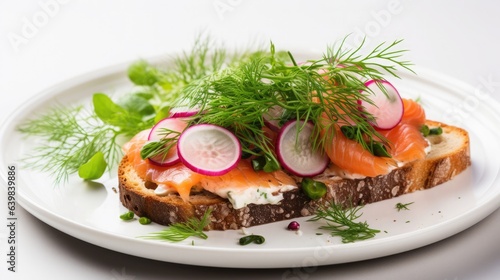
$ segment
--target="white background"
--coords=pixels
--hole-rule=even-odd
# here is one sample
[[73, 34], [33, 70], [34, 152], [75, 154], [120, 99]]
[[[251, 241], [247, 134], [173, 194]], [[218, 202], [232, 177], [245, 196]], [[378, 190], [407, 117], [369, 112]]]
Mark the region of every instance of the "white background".
[[[366, 35], [370, 45], [402, 38], [404, 47], [411, 51], [406, 57], [418, 66], [432, 69], [454, 77], [476, 87], [500, 101], [500, 32], [499, 3], [492, 1], [400, 1], [395, 0], [359, 1], [271, 1], [230, 0], [184, 1], [78, 1], [74, 0], [2, 1], [0, 5], [0, 122], [20, 105], [42, 90], [72, 77], [114, 64], [184, 50], [191, 46], [197, 34], [205, 32], [229, 47], [240, 47], [272, 41], [278, 48], [302, 51], [322, 51], [328, 45], [350, 33], [354, 36]], [[252, 279], [283, 279], [285, 269], [263, 270], [242, 270], [196, 267], [152, 261], [109, 251], [78, 240], [44, 224], [22, 209], [18, 209], [18, 273], [8, 273], [5, 253], [7, 230], [6, 226], [0, 226], [0, 279], [161, 279], [165, 278]], [[374, 260], [315, 268], [290, 279], [496, 279], [500, 274], [500, 210], [491, 215], [471, 228], [441, 242], [406, 253]], [[5, 190], [1, 190], [0, 218], [6, 216]]]

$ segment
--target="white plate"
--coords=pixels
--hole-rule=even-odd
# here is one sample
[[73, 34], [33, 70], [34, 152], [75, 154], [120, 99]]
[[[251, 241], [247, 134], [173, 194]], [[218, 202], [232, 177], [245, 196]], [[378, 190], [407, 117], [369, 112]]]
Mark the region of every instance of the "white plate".
[[[126, 65], [118, 65], [72, 79], [39, 94], [16, 111], [0, 129], [1, 176], [6, 181], [7, 166], [15, 164], [18, 168], [18, 202], [29, 212], [49, 225], [77, 238], [108, 249], [136, 256], [175, 263], [220, 267], [255, 268], [269, 268], [314, 266], [350, 262], [380, 257], [410, 250], [436, 242], [455, 234], [477, 223], [500, 206], [499, 172], [500, 166], [497, 156], [500, 152], [498, 127], [500, 123], [499, 105], [488, 94], [445, 76], [427, 70], [417, 69], [418, 76], [402, 73], [402, 80], [392, 81], [403, 96], [413, 98], [420, 97], [429, 118], [461, 126], [469, 131], [471, 139], [472, 166], [450, 182], [431, 189], [368, 205], [363, 208], [361, 220], [366, 220], [371, 227], [382, 230], [375, 238], [343, 245], [338, 237], [332, 237], [327, 234], [317, 235], [319, 224], [299, 219], [302, 235], [286, 230], [287, 221], [250, 228], [248, 232], [263, 235], [266, 239], [265, 244], [241, 246], [236, 243], [244, 234], [240, 231], [210, 232], [207, 240], [192, 238], [179, 243], [145, 240], [137, 237], [165, 228], [158, 225], [141, 225], [137, 222], [122, 222], [118, 216], [127, 210], [120, 204], [118, 195], [113, 189], [117, 187], [117, 180], [114, 174], [100, 180], [98, 184], [86, 183], [72, 176], [66, 185], [54, 187], [51, 177], [46, 174], [24, 169], [19, 160], [32, 144], [29, 139], [24, 139], [16, 130], [16, 126], [35, 113], [43, 112], [55, 104], [90, 104], [92, 93], [101, 92], [112, 94], [128, 91], [132, 87], [126, 77]], [[397, 202], [412, 203], [408, 211], [397, 211], [395, 206]]]

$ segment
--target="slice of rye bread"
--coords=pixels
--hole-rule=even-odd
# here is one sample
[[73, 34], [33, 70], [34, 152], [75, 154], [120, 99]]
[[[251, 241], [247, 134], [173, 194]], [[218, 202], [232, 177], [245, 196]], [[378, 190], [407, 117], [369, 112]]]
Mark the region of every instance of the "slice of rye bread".
[[466, 169], [471, 164], [470, 155], [470, 146], [468, 133], [460, 128], [432, 121], [427, 121], [429, 127], [442, 127], [443, 135], [426, 137], [433, 146], [425, 159], [411, 162], [395, 169], [388, 174], [375, 177], [367, 177], [360, 179], [349, 179], [323, 173], [312, 179], [324, 182], [327, 186], [327, 194], [319, 200], [310, 200], [299, 188], [294, 190], [283, 193], [284, 199], [278, 204], [251, 204], [240, 209], [234, 209], [228, 200], [206, 191], [190, 195], [189, 201], [184, 201], [176, 194], [159, 196], [154, 193], [156, 185], [151, 182], [146, 182], [138, 176], [126, 156], [122, 160], [118, 169], [120, 199], [123, 205], [139, 216], [146, 216], [156, 223], [167, 225], [177, 222], [181, 222], [191, 217], [201, 217], [208, 208], [212, 208], [211, 221], [206, 230], [218, 230], [237, 229], [299, 217], [313, 215], [316, 209], [321, 205], [325, 205], [331, 202], [347, 207], [372, 203], [420, 190], [427, 189], [443, 183], [449, 180]]

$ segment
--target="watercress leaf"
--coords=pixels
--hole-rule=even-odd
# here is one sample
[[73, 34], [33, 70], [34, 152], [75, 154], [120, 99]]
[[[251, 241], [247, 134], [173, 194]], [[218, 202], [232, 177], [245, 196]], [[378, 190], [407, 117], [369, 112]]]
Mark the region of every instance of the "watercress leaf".
[[154, 107], [150, 104], [148, 100], [141, 95], [139, 94], [131, 94], [127, 95], [124, 95], [117, 103], [131, 113], [136, 114], [142, 117], [142, 116], [146, 116], [151, 115], [155, 113], [155, 111]]
[[146, 92], [140, 91], [141, 92], [137, 92], [134, 94], [147, 100], [148, 100], [152, 99], [154, 96], [154, 94], [150, 92]]
[[156, 113], [155, 120], [154, 118], [155, 123], [158, 122], [163, 119], [169, 116], [170, 114], [170, 109], [172, 109], [168, 106], [159, 108]]
[[171, 82], [164, 79], [162, 79], [158, 81], [158, 83], [163, 90], [168, 92], [172, 90], [174, 86], [173, 85]]
[[129, 66], [128, 71], [128, 77], [134, 84], [139, 85], [145, 85], [149, 86], [153, 85], [157, 82], [156, 69], [143, 60], [141, 60], [136, 62]]
[[147, 100], [151, 100], [150, 101], [156, 97], [158, 97], [159, 94], [161, 94], [159, 89], [156, 85], [150, 86], [144, 85], [146, 86], [136, 86], [131, 94], [137, 95]]
[[145, 129], [151, 125], [150, 120], [143, 120], [143, 116], [133, 112], [131, 112], [112, 101], [107, 95], [100, 93], [96, 93], [93, 97], [93, 101], [94, 109], [96, 116], [100, 119], [105, 123], [119, 128], [121, 132], [128, 135], [136, 133], [143, 129]]
[[373, 141], [371, 145], [370, 144], [372, 154], [379, 157], [391, 157], [390, 153], [388, 152], [386, 147], [381, 143], [376, 141]]
[[103, 153], [99, 151], [90, 158], [90, 160], [83, 164], [79, 167], [78, 172], [79, 177], [85, 180], [94, 180], [100, 178], [106, 170], [107, 166]]
[[263, 168], [264, 171], [267, 172], [271, 172], [279, 170], [281, 167], [279, 163], [275, 158], [268, 155], [265, 155], [265, 164]]
[[94, 110], [97, 116], [104, 122], [111, 125], [118, 126], [123, 125], [123, 120], [126, 119], [127, 111], [122, 107], [112, 101], [110, 97], [105, 94], [99, 93], [93, 94], [93, 102]]

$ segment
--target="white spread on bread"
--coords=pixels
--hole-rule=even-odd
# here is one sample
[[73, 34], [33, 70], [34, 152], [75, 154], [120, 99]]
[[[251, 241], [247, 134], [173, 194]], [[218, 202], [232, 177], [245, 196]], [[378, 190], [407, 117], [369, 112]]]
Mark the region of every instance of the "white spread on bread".
[[265, 187], [265, 188], [256, 186], [243, 189], [231, 189], [233, 188], [219, 189], [215, 194], [220, 196], [229, 200], [235, 209], [239, 209], [244, 207], [250, 204], [277, 204], [283, 200], [283, 192], [290, 191], [298, 187], [291, 185], [284, 185], [280, 186]]

